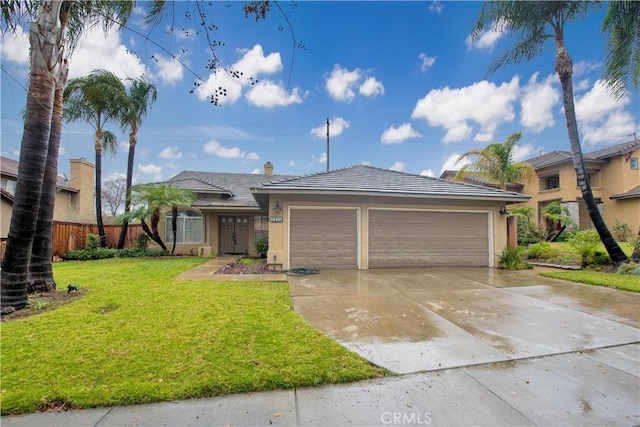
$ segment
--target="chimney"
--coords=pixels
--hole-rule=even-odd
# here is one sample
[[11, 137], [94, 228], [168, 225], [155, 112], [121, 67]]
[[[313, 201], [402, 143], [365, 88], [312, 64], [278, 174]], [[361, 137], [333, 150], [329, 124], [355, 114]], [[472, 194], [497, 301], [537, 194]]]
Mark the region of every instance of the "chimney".
[[270, 162], [266, 162], [264, 165], [264, 175], [272, 175], [273, 173], [273, 164]]

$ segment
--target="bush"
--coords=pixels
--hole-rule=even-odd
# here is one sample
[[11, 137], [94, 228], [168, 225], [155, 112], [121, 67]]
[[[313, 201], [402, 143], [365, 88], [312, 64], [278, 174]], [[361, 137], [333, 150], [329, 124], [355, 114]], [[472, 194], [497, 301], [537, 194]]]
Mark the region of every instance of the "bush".
[[605, 265], [610, 263], [610, 258], [605, 252], [601, 251], [601, 240], [596, 230], [592, 229], [591, 230], [577, 231], [572, 234], [568, 241], [568, 242], [578, 253], [581, 257], [581, 263], [583, 267], [590, 265]]
[[87, 236], [85, 249], [90, 251], [98, 249], [100, 244], [100, 238], [98, 235], [89, 233]]
[[549, 242], [540, 242], [530, 246], [527, 251], [526, 255], [528, 259], [540, 259], [549, 260], [560, 256], [560, 251], [557, 249], [552, 247]]
[[617, 274], [624, 275], [633, 275], [640, 276], [640, 263], [638, 263], [631, 261], [632, 262], [622, 264], [617, 270]]
[[148, 249], [150, 238], [146, 233], [140, 233], [142, 234], [138, 234], [135, 240], [135, 244], [134, 247], [136, 250], [140, 250], [145, 251]]
[[256, 253], [260, 254], [261, 255], [266, 255], [268, 250], [268, 238], [266, 237], [262, 237], [255, 242], [255, 247]]
[[505, 248], [502, 253], [500, 260], [500, 267], [504, 269], [512, 270], [530, 269], [534, 267], [523, 261], [522, 258], [523, 248], [519, 246], [511, 249], [509, 248]]
[[116, 249], [100, 248], [94, 249], [84, 249], [69, 251], [62, 256], [63, 260], [68, 261], [82, 261], [103, 259], [115, 257], [118, 251]]

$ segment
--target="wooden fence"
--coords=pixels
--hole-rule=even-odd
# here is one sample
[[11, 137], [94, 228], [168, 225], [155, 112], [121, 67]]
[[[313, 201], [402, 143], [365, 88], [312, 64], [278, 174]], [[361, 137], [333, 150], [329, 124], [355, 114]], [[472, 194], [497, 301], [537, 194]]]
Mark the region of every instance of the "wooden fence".
[[[69, 250], [80, 249], [85, 248], [88, 234], [98, 234], [97, 225], [93, 224], [67, 223], [65, 222], [54, 222], [53, 237], [53, 256], [61, 256]], [[121, 225], [104, 225], [108, 247], [116, 248], [121, 229]], [[136, 239], [138, 235], [144, 233], [140, 225], [129, 225], [124, 247], [127, 248], [134, 247]]]
[[[87, 224], [60, 222], [54, 221], [53, 228], [53, 257], [60, 257], [70, 250], [85, 248], [88, 234], [98, 234], [97, 225], [93, 224]], [[115, 248], [120, 234], [121, 226], [117, 225], [105, 225], [105, 234], [107, 239], [108, 247]], [[129, 248], [134, 247], [138, 235], [145, 233], [138, 223], [133, 225], [129, 225], [124, 247]], [[6, 239], [3, 238], [0, 242], [0, 264], [4, 257], [6, 245]]]

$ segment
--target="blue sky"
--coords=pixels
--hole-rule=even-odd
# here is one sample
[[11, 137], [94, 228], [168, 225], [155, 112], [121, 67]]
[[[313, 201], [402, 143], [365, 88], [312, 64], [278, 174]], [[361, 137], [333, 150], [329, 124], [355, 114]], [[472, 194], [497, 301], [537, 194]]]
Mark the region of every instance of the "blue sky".
[[[207, 12], [216, 26], [211, 37], [225, 44], [215, 52], [226, 68], [244, 72], [241, 79], [232, 78], [223, 70], [213, 73], [205, 67], [211, 56], [198, 22], [185, 18], [185, 11], [194, 14], [193, 2], [177, 2], [175, 8], [155, 30], [144, 26], [138, 13], [128, 24], [180, 59], [196, 76], [151, 42], [128, 30], [90, 33], [71, 58], [70, 78], [82, 76], [97, 68], [109, 69], [123, 78], [144, 75], [158, 86], [158, 99], [140, 128], [134, 179], [139, 183], [166, 179], [183, 170], [258, 173], [266, 160], [274, 163], [274, 173], [300, 175], [326, 169], [326, 118], [330, 119], [330, 167], [337, 168], [363, 163], [412, 173], [439, 176], [444, 169], [454, 168], [455, 159], [466, 151], [505, 139], [510, 133], [521, 129], [524, 134], [516, 152], [518, 161], [568, 146], [559, 82], [553, 70], [554, 45], [550, 44], [541, 56], [530, 62], [506, 67], [487, 77], [489, 63], [514, 42], [511, 35], [488, 31], [472, 43], [469, 36], [482, 3], [476, 2], [284, 2], [279, 4], [292, 25], [296, 43], [282, 13], [274, 8], [263, 22], [244, 17], [241, 2], [214, 2]], [[566, 43], [574, 62], [574, 82], [580, 134], [584, 152], [631, 140], [635, 131], [640, 135], [640, 99], [635, 91], [616, 101], [598, 81], [605, 56], [604, 36], [600, 32], [604, 9], [584, 21], [566, 26]], [[5, 35], [1, 43], [1, 155], [18, 159], [28, 72], [28, 43], [25, 34]], [[64, 124], [59, 171], [68, 172], [68, 158], [94, 159], [92, 128], [82, 124]], [[127, 136], [114, 124], [106, 127], [120, 135], [121, 146], [116, 155], [103, 157], [103, 177], [108, 180], [126, 171]], [[225, 87], [227, 94], [216, 108], [207, 97], [215, 87]], [[202, 84], [190, 93], [199, 78]]]

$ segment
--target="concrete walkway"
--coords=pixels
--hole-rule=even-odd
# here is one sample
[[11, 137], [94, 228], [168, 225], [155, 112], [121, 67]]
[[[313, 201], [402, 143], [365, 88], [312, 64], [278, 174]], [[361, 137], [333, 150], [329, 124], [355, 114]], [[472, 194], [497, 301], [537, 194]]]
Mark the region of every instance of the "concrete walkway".
[[[425, 272], [410, 271], [408, 276], [386, 270], [377, 272], [324, 272], [316, 276], [289, 278], [294, 305], [311, 324], [346, 345], [357, 342], [363, 355], [383, 365], [385, 356], [376, 349], [376, 330], [387, 330], [387, 339], [395, 337], [390, 333], [401, 331], [408, 347], [392, 346], [395, 372], [415, 372], [392, 377], [348, 384], [244, 394], [173, 402], [2, 417], [1, 426], [260, 426], [283, 425], [291, 426], [490, 425], [595, 425], [638, 426], [640, 422], [640, 314], [638, 294], [542, 279], [531, 273], [496, 272], [490, 269], [466, 269], [458, 271], [431, 269]], [[210, 274], [229, 260], [216, 259], [185, 274], [183, 279], [219, 279]], [[411, 346], [422, 341], [412, 334], [432, 334], [427, 354], [416, 354]], [[430, 362], [429, 372], [416, 372], [416, 360]], [[247, 275], [236, 275], [235, 280], [248, 279]], [[401, 326], [406, 320], [412, 327]], [[253, 280], [267, 279], [262, 275]]]
[[217, 257], [188, 271], [182, 273], [176, 277], [177, 279], [190, 280], [203, 280], [226, 281], [287, 281], [287, 276], [281, 273], [265, 274], [213, 274], [219, 269], [235, 260], [238, 256], [225, 255]]

